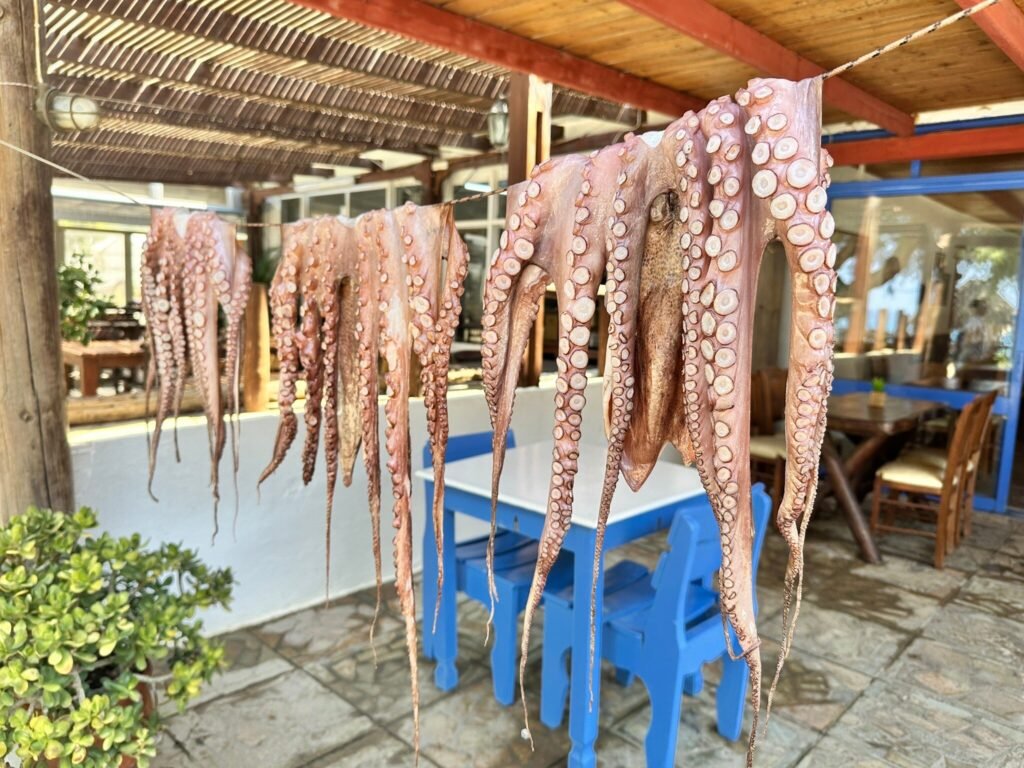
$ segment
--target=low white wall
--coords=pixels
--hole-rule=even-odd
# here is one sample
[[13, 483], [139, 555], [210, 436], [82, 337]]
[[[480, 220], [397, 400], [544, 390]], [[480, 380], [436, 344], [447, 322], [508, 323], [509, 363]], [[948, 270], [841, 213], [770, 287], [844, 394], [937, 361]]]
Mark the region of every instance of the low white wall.
[[[103, 429], [76, 430], [71, 434], [77, 504], [95, 508], [103, 528], [118, 536], [138, 532], [153, 542], [172, 541], [194, 548], [210, 566], [232, 568], [237, 582], [231, 612], [210, 611], [205, 618], [208, 631], [214, 633], [250, 625], [324, 600], [325, 476], [321, 454], [315, 476], [309, 487], [302, 486], [300, 455], [304, 426], [281, 467], [263, 485], [258, 499], [255, 482], [270, 456], [278, 421], [276, 413], [243, 415], [237, 527], [231, 532], [235, 503], [230, 466], [230, 444], [221, 465], [220, 535], [211, 545], [213, 523], [205, 424], [197, 417], [182, 418], [178, 429], [182, 463], [175, 463], [172, 431], [168, 422], [162, 439], [154, 489], [160, 503], [153, 502], [146, 493], [147, 457], [145, 429], [139, 422]], [[374, 579], [365, 473], [360, 456], [351, 488], [337, 487], [333, 518], [331, 595], [337, 597], [374, 584]], [[553, 424], [553, 388], [545, 387], [519, 390], [512, 424], [519, 444], [551, 439]], [[453, 392], [449, 397], [450, 433], [455, 435], [491, 429], [482, 391]], [[390, 479], [383, 466], [385, 459], [382, 436], [382, 531], [385, 577], [391, 573]], [[427, 439], [424, 408], [421, 399], [411, 402], [411, 422], [413, 471], [422, 467], [422, 448]], [[600, 381], [589, 386], [584, 428], [587, 435], [602, 435]], [[413, 514], [418, 567], [424, 516], [423, 483], [414, 482]], [[461, 521], [458, 538], [485, 530], [473, 520]], [[547, 472], [537, 482], [548, 484]]]

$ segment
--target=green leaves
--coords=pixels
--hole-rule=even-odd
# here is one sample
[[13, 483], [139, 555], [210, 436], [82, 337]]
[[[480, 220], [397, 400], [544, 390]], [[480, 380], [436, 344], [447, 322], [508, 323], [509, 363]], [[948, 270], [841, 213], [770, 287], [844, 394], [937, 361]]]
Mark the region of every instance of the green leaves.
[[100, 316], [105, 310], [114, 306], [110, 300], [99, 296], [97, 288], [102, 282], [100, 275], [84, 254], [75, 253], [63, 264], [58, 267], [58, 281], [60, 312], [61, 334], [64, 339], [81, 342], [87, 345], [91, 338], [91, 333], [88, 326], [90, 321]]
[[223, 665], [223, 647], [201, 635], [200, 611], [211, 606], [228, 606], [233, 579], [229, 570], [213, 570], [202, 564], [195, 553], [173, 543], [150, 550], [139, 535], [118, 538], [96, 532], [96, 514], [86, 507], [71, 515], [32, 508], [0, 530], [0, 764], [7, 753], [16, 753], [28, 767], [47, 759], [57, 761], [61, 767], [108, 768], [129, 754], [144, 768], [155, 751], [152, 729], [156, 717], [143, 714], [140, 677], [163, 684], [165, 694], [182, 708]]

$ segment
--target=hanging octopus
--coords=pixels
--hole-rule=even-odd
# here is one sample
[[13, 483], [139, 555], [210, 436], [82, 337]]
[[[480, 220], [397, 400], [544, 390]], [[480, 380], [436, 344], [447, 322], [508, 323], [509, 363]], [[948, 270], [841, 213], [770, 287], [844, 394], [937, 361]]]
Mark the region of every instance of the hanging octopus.
[[[248, 255], [237, 246], [235, 226], [211, 214], [167, 209], [153, 211], [151, 231], [144, 249], [141, 268], [142, 302], [151, 354], [147, 390], [157, 381], [160, 387], [155, 424], [149, 447], [149, 493], [153, 497], [152, 486], [163, 422], [173, 413], [176, 422], [189, 371], [200, 393], [207, 424], [210, 461], [210, 483], [216, 504], [219, 499], [219, 464], [225, 445], [224, 414], [228, 413], [232, 437], [233, 468], [236, 479], [238, 468], [238, 425], [242, 320], [251, 287], [252, 265]], [[226, 404], [222, 399], [218, 333], [218, 307], [224, 310], [226, 348], [223, 372], [228, 379]]]
[[785, 246], [793, 280], [792, 339], [787, 404], [787, 479], [776, 522], [789, 547], [781, 666], [788, 651], [798, 609], [804, 537], [814, 499], [826, 401], [832, 379], [835, 248], [829, 242], [835, 223], [825, 209], [829, 159], [820, 146], [820, 82], [758, 79], [731, 98], [719, 98], [697, 114], [687, 113], [662, 133], [635, 137], [587, 156], [565, 156], [539, 165], [528, 182], [511, 189], [507, 225], [491, 265], [484, 290], [483, 379], [495, 435], [491, 502], [495, 504], [521, 357], [545, 286], [552, 281], [557, 289], [559, 330], [553, 459], [547, 513], [526, 614], [521, 663], [525, 664], [531, 622], [570, 523], [584, 407], [589, 337], [599, 283], [604, 276], [609, 329], [603, 385], [608, 453], [598, 524], [597, 570], [609, 507], [620, 472], [634, 490], [645, 481], [665, 441], [695, 462], [720, 527], [723, 557], [720, 581], [722, 610], [749, 665], [755, 717], [748, 760], [752, 758], [760, 699], [761, 667], [751, 574], [752, 536], [749, 458], [749, 386], [757, 274], [765, 245], [777, 236]]
[[[432, 518], [439, 552], [443, 546], [442, 518], [445, 450], [448, 436], [447, 386], [451, 344], [459, 320], [464, 281], [468, 270], [468, 251], [455, 229], [451, 206], [418, 207], [410, 203], [395, 211], [372, 211], [353, 221], [338, 217], [324, 217], [292, 224], [285, 228], [284, 254], [270, 291], [273, 330], [280, 362], [280, 421], [271, 461], [260, 477], [261, 484], [281, 464], [298, 431], [294, 407], [297, 381], [303, 375], [307, 385], [305, 414], [306, 434], [302, 455], [303, 479], [307, 484], [313, 476], [323, 422], [325, 463], [327, 467], [327, 538], [329, 546], [331, 510], [340, 460], [344, 485], [349, 485], [360, 443], [367, 472], [379, 610], [381, 585], [378, 365], [384, 360], [385, 404], [385, 441], [394, 499], [393, 519], [396, 587], [405, 624], [412, 683], [416, 745], [419, 739], [415, 604], [412, 577], [413, 542], [412, 537], [409, 414], [413, 354], [420, 367], [420, 383], [424, 396], [435, 478]], [[437, 587], [440, 592], [444, 573], [439, 573]]]

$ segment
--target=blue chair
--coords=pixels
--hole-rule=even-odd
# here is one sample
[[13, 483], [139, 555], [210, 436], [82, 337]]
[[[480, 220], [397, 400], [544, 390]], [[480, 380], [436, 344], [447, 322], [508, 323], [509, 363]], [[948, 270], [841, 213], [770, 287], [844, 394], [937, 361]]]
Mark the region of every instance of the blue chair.
[[[518, 645], [518, 616], [525, 608], [537, 558], [538, 546], [536, 541], [507, 530], [496, 532], [494, 554], [494, 577], [498, 598], [493, 619], [494, 642], [491, 653], [492, 679], [495, 697], [503, 705], [511, 705], [515, 701]], [[486, 558], [488, 535], [458, 544], [456, 548], [456, 589], [490, 610], [491, 600], [488, 584]], [[446, 462], [492, 453], [492, 432], [482, 432], [451, 437], [447, 445]], [[429, 659], [435, 658], [432, 624], [437, 598], [435, 585], [423, 585], [423, 653]], [[558, 561], [547, 583], [558, 590], [572, 582], [572, 555], [566, 552]], [[428, 519], [424, 535], [424, 558], [436, 558], [436, 548], [433, 528]], [[435, 674], [435, 681], [442, 690], [452, 690], [458, 681]], [[432, 467], [432, 457], [428, 441], [423, 452], [425, 467]], [[427, 481], [426, 496], [428, 506], [433, 495], [433, 482]], [[507, 448], [515, 448], [515, 434], [510, 429], [507, 439]]]
[[[709, 504], [695, 511], [676, 514], [668, 536], [668, 550], [662, 554], [653, 576], [638, 563], [624, 561], [606, 571], [601, 655], [616, 666], [618, 679], [628, 684], [634, 675], [644, 680], [652, 703], [652, 720], [645, 743], [648, 768], [670, 768], [674, 764], [682, 694], [700, 692], [702, 664], [721, 658], [725, 667], [717, 694], [718, 732], [732, 742], [740, 738], [748, 684], [748, 665], [744, 659], [732, 660], [727, 652], [717, 593], [711, 589], [710, 576], [721, 567], [721, 550], [717, 526]], [[561, 725], [570, 685], [565, 661], [571, 646], [573, 608], [571, 587], [545, 594], [541, 719], [549, 728]], [[757, 567], [772, 504], [760, 483], [753, 490], [753, 515], [754, 519], [753, 568], [755, 591]], [[730, 631], [733, 647], [737, 647], [735, 635]]]

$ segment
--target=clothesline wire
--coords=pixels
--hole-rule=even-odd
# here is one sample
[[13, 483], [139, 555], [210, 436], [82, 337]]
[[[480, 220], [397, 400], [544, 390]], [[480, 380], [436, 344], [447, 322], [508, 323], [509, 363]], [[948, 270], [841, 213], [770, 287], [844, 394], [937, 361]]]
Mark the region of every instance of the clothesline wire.
[[[919, 29], [857, 58], [816, 76], [821, 82], [842, 74], [862, 64], [993, 6], [1002, 0], [982, 0], [976, 4]], [[94, 184], [123, 197], [132, 204], [152, 208], [164, 207], [158, 204], [142, 202], [126, 192], [100, 180], [93, 179], [0, 138], [0, 145], [84, 182]], [[457, 198], [436, 205], [452, 206], [507, 193], [508, 189], [496, 189], [490, 191]], [[105, 101], [133, 106], [146, 106], [171, 112], [184, 113], [188, 111], [177, 108], [103, 97], [88, 97], [100, 102]], [[0, 86], [34, 88], [46, 88], [40, 71], [38, 84], [15, 82], [0, 82]], [[238, 225], [249, 228], [282, 227], [282, 223], [243, 222]]]

